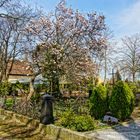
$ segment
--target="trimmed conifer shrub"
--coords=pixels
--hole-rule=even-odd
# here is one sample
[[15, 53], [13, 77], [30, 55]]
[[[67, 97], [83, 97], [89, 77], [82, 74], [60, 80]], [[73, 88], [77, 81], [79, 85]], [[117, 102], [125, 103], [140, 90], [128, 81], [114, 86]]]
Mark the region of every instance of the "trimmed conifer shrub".
[[126, 120], [124, 119], [129, 118], [134, 108], [134, 95], [133, 93], [127, 84], [128, 83], [126, 83], [122, 81], [118, 81], [114, 87], [112, 91], [112, 94], [110, 100], [110, 104], [109, 106], [110, 110], [114, 116], [115, 117], [116, 117], [121, 120]]
[[99, 85], [94, 89], [90, 98], [90, 113], [92, 117], [93, 115], [95, 119], [102, 119], [103, 115], [104, 116], [108, 109], [107, 102], [107, 93], [106, 88], [102, 85], [101, 84]]

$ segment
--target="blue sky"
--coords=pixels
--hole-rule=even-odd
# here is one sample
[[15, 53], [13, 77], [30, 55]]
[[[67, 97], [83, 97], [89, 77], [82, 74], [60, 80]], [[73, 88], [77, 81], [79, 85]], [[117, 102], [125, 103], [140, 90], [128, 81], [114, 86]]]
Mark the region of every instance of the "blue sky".
[[[71, 6], [72, 8], [80, 10], [82, 12], [87, 13], [85, 12], [97, 11], [97, 12], [105, 15], [106, 19], [106, 23], [109, 27], [112, 32], [113, 30], [114, 38], [119, 39], [126, 35], [131, 35], [137, 33], [139, 33], [140, 29], [140, 0], [67, 0], [67, 6]], [[32, 4], [32, 6], [37, 5], [40, 7], [42, 7], [46, 12], [51, 11], [53, 10], [55, 6], [59, 3], [60, 0], [29, 0], [26, 2]]]

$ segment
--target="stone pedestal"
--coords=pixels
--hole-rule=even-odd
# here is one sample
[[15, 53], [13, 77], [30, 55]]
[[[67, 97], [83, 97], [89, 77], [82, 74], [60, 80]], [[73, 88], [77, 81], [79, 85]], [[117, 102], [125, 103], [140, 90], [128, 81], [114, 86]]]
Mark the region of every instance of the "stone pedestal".
[[42, 102], [41, 111], [40, 122], [43, 124], [52, 124], [54, 122], [53, 111], [53, 97], [51, 95], [47, 94], [46, 94], [42, 96]]

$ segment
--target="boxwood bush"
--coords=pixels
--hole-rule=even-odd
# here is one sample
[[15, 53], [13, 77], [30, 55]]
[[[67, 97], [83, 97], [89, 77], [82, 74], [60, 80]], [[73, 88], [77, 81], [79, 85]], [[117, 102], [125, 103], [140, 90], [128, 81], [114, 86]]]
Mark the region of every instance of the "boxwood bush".
[[88, 115], [81, 115], [83, 116], [79, 115], [76, 114], [70, 110], [65, 112], [64, 112], [60, 118], [58, 122], [56, 122], [56, 125], [62, 126], [69, 129], [75, 130], [80, 132], [93, 130], [94, 128], [94, 121], [92, 117]]
[[101, 84], [99, 85], [94, 89], [90, 98], [90, 114], [96, 118], [94, 119], [102, 119], [103, 115], [104, 116], [108, 109], [107, 100], [107, 92], [106, 88], [102, 85]]
[[128, 84], [122, 81], [118, 81], [114, 87], [112, 91], [112, 94], [110, 100], [110, 104], [109, 106], [110, 110], [114, 116], [121, 120], [125, 120], [126, 118], [130, 117], [131, 114], [134, 108], [134, 97], [133, 93], [129, 87]]
[[92, 117], [88, 115], [78, 116], [78, 114], [75, 118], [74, 128], [78, 131], [88, 131], [93, 130], [95, 126], [94, 127], [94, 122]]
[[14, 100], [11, 98], [7, 98], [9, 99], [6, 99], [5, 105], [7, 109], [10, 109], [14, 104]]

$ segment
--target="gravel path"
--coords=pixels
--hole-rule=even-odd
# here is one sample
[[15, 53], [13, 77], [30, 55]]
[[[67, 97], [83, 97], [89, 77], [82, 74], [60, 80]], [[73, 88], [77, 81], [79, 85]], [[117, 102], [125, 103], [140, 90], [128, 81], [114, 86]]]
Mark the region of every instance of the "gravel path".
[[93, 138], [95, 137], [100, 139], [103, 140], [140, 140], [140, 120], [135, 120], [134, 122], [126, 123], [122, 125], [117, 126], [111, 129], [97, 130], [99, 131], [91, 132], [87, 133], [87, 135]]

